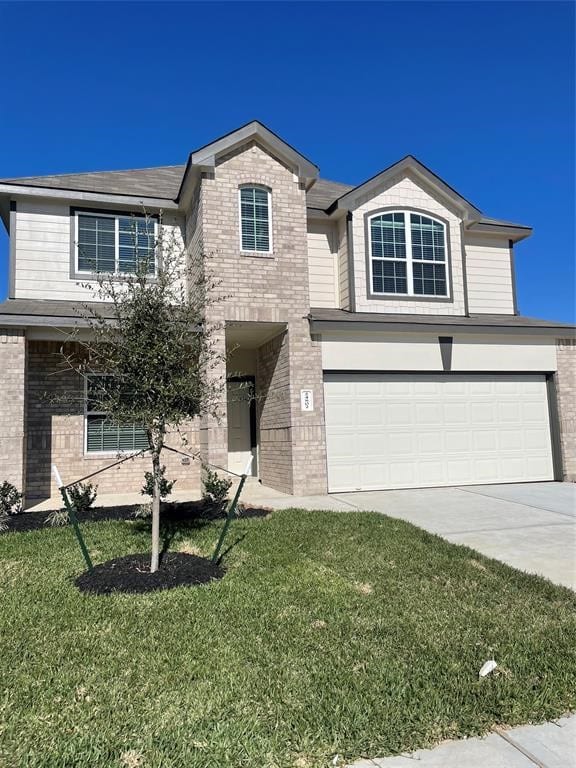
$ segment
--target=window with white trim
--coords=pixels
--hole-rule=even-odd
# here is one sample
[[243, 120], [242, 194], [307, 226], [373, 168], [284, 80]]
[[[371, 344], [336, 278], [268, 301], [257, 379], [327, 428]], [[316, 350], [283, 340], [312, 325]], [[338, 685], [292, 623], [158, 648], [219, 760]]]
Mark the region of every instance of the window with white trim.
[[369, 218], [370, 259], [371, 271], [371, 288], [373, 294], [427, 297], [448, 297], [447, 248], [446, 229], [445, 224], [429, 216], [407, 211], [394, 211], [375, 215]]
[[240, 217], [240, 238], [242, 251], [268, 253], [272, 252], [271, 233], [271, 194], [266, 188], [254, 186], [246, 186], [239, 189]]
[[106, 374], [91, 374], [86, 377], [85, 441], [85, 447], [86, 453], [110, 453], [138, 451], [149, 447], [146, 431], [140, 426], [133, 424], [117, 424], [110, 420], [106, 412], [102, 410], [102, 403], [105, 398], [106, 384], [112, 377]]
[[155, 256], [157, 231], [157, 223], [154, 219], [142, 216], [132, 216], [85, 212], [76, 212], [76, 268], [79, 273], [90, 273], [135, 274], [141, 267], [148, 275], [154, 275], [156, 271], [156, 260]]

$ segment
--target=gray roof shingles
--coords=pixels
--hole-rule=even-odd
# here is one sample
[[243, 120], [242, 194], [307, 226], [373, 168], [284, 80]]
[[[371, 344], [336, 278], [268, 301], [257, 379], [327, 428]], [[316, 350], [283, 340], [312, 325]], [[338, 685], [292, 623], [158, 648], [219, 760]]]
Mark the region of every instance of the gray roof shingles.
[[[488, 327], [510, 329], [519, 328], [554, 329], [560, 332], [574, 332], [576, 326], [553, 321], [514, 315], [477, 314], [466, 317], [460, 316], [351, 312], [333, 308], [311, 308], [309, 316], [310, 321], [329, 322], [366, 323], [377, 323], [384, 327], [397, 324], [440, 325], [470, 327]], [[5, 320], [12, 319], [12, 323], [17, 323], [19, 318], [43, 318], [47, 320], [45, 324], [57, 326], [59, 321], [80, 320], [84, 314], [82, 307], [96, 309], [103, 317], [111, 317], [111, 305], [101, 302], [90, 302], [85, 304], [81, 302], [65, 300], [9, 299], [0, 304], [0, 317]]]
[[[0, 179], [0, 184], [25, 186], [117, 195], [140, 196], [173, 201], [177, 199], [186, 165], [175, 165], [131, 170], [93, 172], [70, 174], [24, 177]], [[353, 185], [318, 178], [307, 194], [307, 208], [325, 212], [337, 198], [354, 189]], [[494, 226], [508, 226], [529, 229], [528, 227], [493, 218], [483, 217], [479, 223]]]
[[538, 328], [557, 329], [561, 331], [574, 331], [576, 326], [559, 322], [516, 315], [494, 314], [473, 314], [469, 316], [428, 315], [416, 314], [353, 312], [332, 308], [311, 308], [309, 316], [310, 321], [329, 322], [366, 323], [376, 323], [384, 325], [405, 324], [458, 326], [467, 327], [522, 328]]

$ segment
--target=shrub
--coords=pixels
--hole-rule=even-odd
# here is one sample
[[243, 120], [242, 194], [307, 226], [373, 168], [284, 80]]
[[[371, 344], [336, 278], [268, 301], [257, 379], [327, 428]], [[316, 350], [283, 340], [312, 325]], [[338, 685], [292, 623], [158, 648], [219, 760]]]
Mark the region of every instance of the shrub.
[[137, 519], [149, 519], [152, 515], [152, 502], [146, 502], [137, 506], [133, 513], [133, 517]]
[[[91, 483], [81, 483], [81, 482], [67, 488], [67, 493], [71, 503], [77, 513], [85, 512], [92, 507], [97, 497], [97, 490], [98, 486]], [[62, 526], [70, 523], [68, 510], [64, 508], [52, 511], [48, 514], [45, 523], [52, 526]]]
[[206, 469], [204, 477], [204, 486], [203, 499], [208, 502], [217, 506], [223, 506], [227, 498], [228, 492], [233, 482], [225, 478], [221, 478], [216, 472]]
[[68, 495], [72, 504], [77, 512], [84, 512], [91, 508], [97, 497], [97, 492], [98, 486], [88, 482], [89, 483], [78, 483], [68, 488]]
[[4, 481], [0, 486], [0, 516], [7, 516], [19, 514], [22, 510], [22, 494], [18, 491], [16, 487], [7, 481]]
[[[169, 496], [176, 481], [168, 481], [165, 476], [166, 466], [161, 466], [160, 492], [160, 496], [163, 501]], [[145, 483], [141, 490], [142, 495], [149, 495], [152, 499], [153, 495], [153, 472], [145, 472]]]

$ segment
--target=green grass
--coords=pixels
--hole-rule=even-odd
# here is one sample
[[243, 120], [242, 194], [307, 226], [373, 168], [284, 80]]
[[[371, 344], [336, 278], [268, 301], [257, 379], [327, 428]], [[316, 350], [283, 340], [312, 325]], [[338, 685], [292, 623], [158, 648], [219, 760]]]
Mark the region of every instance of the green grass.
[[[80, 594], [70, 580], [83, 569], [80, 554], [69, 528], [0, 536], [0, 767], [5, 768], [285, 768], [327, 768], [336, 752], [348, 760], [425, 747], [443, 739], [483, 733], [496, 723], [510, 725], [554, 717], [576, 707], [576, 594], [538, 578], [526, 575], [404, 523], [371, 513], [335, 513], [292, 510], [233, 524], [230, 542], [244, 536], [225, 558], [229, 573], [218, 583], [139, 596], [120, 595], [97, 597]], [[149, 536], [142, 524], [106, 522], [83, 527], [95, 561], [149, 549]], [[220, 523], [178, 533], [171, 549], [196, 548], [209, 555], [220, 531]], [[493, 653], [500, 666], [499, 672], [479, 681], [478, 669]]]

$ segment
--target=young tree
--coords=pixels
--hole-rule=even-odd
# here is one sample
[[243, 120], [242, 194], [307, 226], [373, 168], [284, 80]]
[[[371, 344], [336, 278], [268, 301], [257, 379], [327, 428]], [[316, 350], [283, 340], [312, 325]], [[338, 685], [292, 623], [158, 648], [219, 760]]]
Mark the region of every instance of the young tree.
[[108, 420], [115, 424], [137, 424], [146, 431], [151, 458], [153, 482], [151, 573], [159, 567], [162, 464], [161, 458], [168, 430], [178, 430], [179, 426], [199, 415], [216, 415], [224, 385], [215, 372], [224, 359], [214, 338], [220, 327], [207, 321], [206, 313], [216, 286], [202, 274], [194, 273], [187, 263], [187, 256], [174, 228], [166, 228], [161, 220], [145, 215], [131, 220], [131, 235], [133, 260], [125, 274], [97, 273], [97, 283], [92, 285], [95, 300], [106, 304], [84, 304], [78, 312], [88, 327], [88, 333], [77, 330], [66, 339], [76, 344], [62, 348], [62, 352], [68, 364], [81, 375], [100, 373], [105, 375], [92, 378], [89, 393], [92, 409], [108, 414]]

